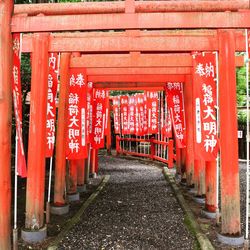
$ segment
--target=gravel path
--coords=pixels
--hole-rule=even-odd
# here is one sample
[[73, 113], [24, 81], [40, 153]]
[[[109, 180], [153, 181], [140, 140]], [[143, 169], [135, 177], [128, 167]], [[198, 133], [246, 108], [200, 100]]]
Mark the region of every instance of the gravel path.
[[160, 169], [135, 161], [109, 157], [105, 156], [100, 156], [100, 162], [101, 174], [107, 174], [111, 175], [109, 182], [97, 199], [87, 210], [83, 216], [81, 223], [77, 224], [68, 234], [60, 244], [59, 249], [114, 249], [135, 250], [162, 249], [166, 250], [177, 249], [194, 249], [195, 240], [193, 236], [189, 233], [184, 224], [184, 215], [170, 187], [166, 182], [162, 174]]

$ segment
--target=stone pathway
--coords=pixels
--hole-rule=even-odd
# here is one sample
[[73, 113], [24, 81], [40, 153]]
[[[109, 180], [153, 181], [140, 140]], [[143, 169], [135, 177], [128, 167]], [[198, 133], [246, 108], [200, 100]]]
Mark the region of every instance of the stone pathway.
[[84, 214], [81, 222], [72, 229], [60, 244], [59, 249], [85, 249], [90, 250], [94, 249], [137, 250], [162, 249], [167, 250], [174, 249], [178, 250], [185, 249], [195, 249], [195, 242], [194, 238], [189, 232], [184, 224], [184, 216], [183, 212], [175, 198], [171, 188], [165, 180], [160, 169], [147, 165], [136, 160], [129, 160], [105, 156], [100, 156], [100, 174], [109, 174], [111, 177], [105, 188], [96, 200], [87, 210]]

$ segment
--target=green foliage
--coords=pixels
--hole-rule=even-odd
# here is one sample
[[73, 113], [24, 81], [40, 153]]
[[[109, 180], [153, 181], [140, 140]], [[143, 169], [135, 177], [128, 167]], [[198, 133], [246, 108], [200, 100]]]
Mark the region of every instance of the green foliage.
[[238, 111], [238, 123], [243, 124], [241, 123], [246, 123], [247, 119], [247, 112], [245, 111]]
[[237, 68], [236, 72], [237, 82], [237, 105], [240, 106], [246, 106], [246, 67], [240, 67], [242, 68]]

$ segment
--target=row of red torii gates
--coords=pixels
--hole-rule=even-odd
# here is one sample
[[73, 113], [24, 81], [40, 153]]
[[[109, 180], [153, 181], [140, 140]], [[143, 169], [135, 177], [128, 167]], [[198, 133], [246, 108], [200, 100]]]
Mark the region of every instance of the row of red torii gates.
[[[244, 66], [243, 56], [235, 56], [235, 52], [245, 51], [246, 46], [244, 30], [250, 28], [249, 0], [233, 1], [164, 1], [144, 2], [129, 0], [122, 2], [79, 3], [61, 4], [42, 4], [14, 5], [12, 0], [0, 0], [0, 74], [1, 78], [0, 85], [0, 167], [0, 249], [10, 249], [11, 181], [11, 106], [12, 42], [11, 33], [24, 32], [22, 52], [32, 53], [31, 104], [30, 119], [26, 214], [26, 229], [33, 229], [35, 222], [38, 230], [44, 227], [45, 128], [46, 121], [48, 61], [48, 52], [61, 52], [60, 77], [59, 111], [57, 138], [55, 176], [55, 188], [54, 203], [65, 204], [65, 146], [62, 142], [65, 128], [65, 103], [70, 67], [83, 67], [87, 69], [88, 81], [92, 81], [95, 87], [103, 87], [109, 89], [147, 89], [162, 90], [167, 81], [184, 81], [186, 112], [192, 114], [192, 64], [191, 51], [219, 51], [219, 98], [220, 120], [221, 192], [221, 234], [236, 235], [241, 233], [240, 222], [240, 203], [237, 134], [236, 95], [236, 66]], [[194, 181], [193, 120], [191, 116], [186, 116], [187, 146], [182, 153], [185, 157], [185, 168], [188, 184], [191, 185]], [[215, 163], [208, 163], [212, 172], [211, 183], [216, 181], [216, 170]], [[71, 57], [71, 52], [79, 52], [83, 56]], [[211, 202], [215, 202], [213, 189]]]

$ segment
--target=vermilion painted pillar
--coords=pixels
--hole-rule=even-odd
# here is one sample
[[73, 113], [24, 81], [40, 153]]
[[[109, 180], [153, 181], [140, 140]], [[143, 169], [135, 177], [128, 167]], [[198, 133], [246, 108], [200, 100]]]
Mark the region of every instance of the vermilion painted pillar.
[[194, 163], [194, 178], [195, 188], [197, 192], [196, 194], [199, 196], [201, 196], [205, 195], [206, 190], [205, 181], [205, 169], [206, 171], [205, 165], [205, 161], [203, 160], [195, 160]]
[[185, 173], [186, 171], [186, 149], [184, 148], [185, 149], [180, 149], [181, 155], [181, 167], [182, 179], [186, 179]]
[[68, 184], [67, 193], [69, 194], [73, 194], [77, 192], [77, 181], [78, 175], [77, 177], [78, 168], [77, 170], [78, 166], [78, 160], [69, 160], [69, 167]]
[[29, 140], [28, 151], [28, 166], [27, 179], [26, 202], [26, 212], [25, 229], [39, 229], [43, 227], [44, 223], [44, 204], [45, 182], [45, 159], [46, 137], [46, 118], [47, 112], [48, 70], [48, 57], [49, 37], [49, 33], [38, 33], [33, 35], [32, 73], [31, 80], [30, 112]]
[[96, 149], [95, 158], [95, 173], [98, 174], [99, 166], [99, 162], [98, 153], [98, 149]]
[[181, 174], [181, 149], [177, 148], [176, 149], [176, 170], [178, 174]]
[[236, 92], [236, 77], [235, 54], [235, 36], [233, 30], [218, 30], [219, 40], [219, 96], [220, 132], [221, 178], [221, 221], [222, 219], [221, 230], [221, 234], [237, 234], [241, 232], [240, 223], [240, 200], [238, 154], [237, 123]]
[[186, 175], [187, 185], [190, 186], [193, 184], [194, 164], [194, 141], [193, 120], [193, 99], [192, 88], [193, 90], [192, 81], [192, 76], [188, 74], [185, 78], [184, 91], [185, 114], [186, 124], [186, 163], [185, 161], [186, 169]]
[[[110, 156], [111, 154], [111, 137], [112, 139], [111, 134], [111, 124], [110, 113], [108, 114], [107, 129], [107, 137], [106, 135], [107, 142], [106, 144], [107, 152]], [[110, 112], [110, 108], [109, 106], [109, 110]], [[110, 106], [110, 103], [109, 104]]]
[[217, 178], [217, 168], [216, 161], [208, 161], [210, 162], [206, 162], [206, 172], [205, 176], [206, 182], [206, 195], [205, 206], [205, 210], [215, 213], [216, 211], [217, 206], [216, 201], [216, 196]]
[[77, 160], [77, 185], [79, 186], [83, 186], [85, 183], [85, 165], [86, 159], [79, 159], [81, 160]]
[[92, 147], [91, 154], [91, 169], [90, 169], [92, 174], [95, 173], [95, 166], [96, 162], [95, 164], [96, 158], [96, 149], [93, 149]]
[[11, 88], [12, 60], [12, 40], [11, 36], [10, 29], [11, 16], [13, 11], [14, 1], [10, 0], [8, 1], [1, 1], [0, 4], [0, 78], [0, 126], [0, 164], [1, 168], [0, 175], [0, 188], [1, 192], [0, 199], [0, 249], [4, 249], [8, 250], [11, 249], [10, 229], [11, 203], [11, 132], [12, 112], [11, 105], [12, 101]]
[[65, 198], [64, 196], [65, 192], [66, 180], [65, 182], [66, 174], [66, 161], [65, 157], [66, 147], [66, 140], [67, 128], [66, 124], [67, 114], [67, 105], [69, 81], [69, 71], [70, 57], [70, 53], [61, 53], [60, 66], [60, 83], [59, 98], [58, 115], [58, 119], [56, 137], [56, 150], [55, 173], [54, 196], [54, 205], [65, 205]]

